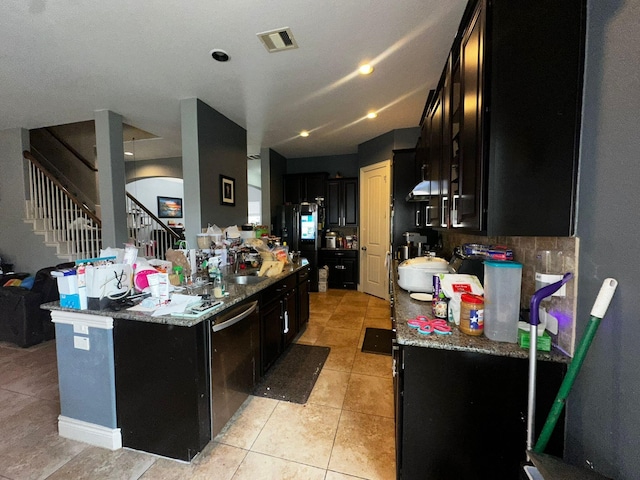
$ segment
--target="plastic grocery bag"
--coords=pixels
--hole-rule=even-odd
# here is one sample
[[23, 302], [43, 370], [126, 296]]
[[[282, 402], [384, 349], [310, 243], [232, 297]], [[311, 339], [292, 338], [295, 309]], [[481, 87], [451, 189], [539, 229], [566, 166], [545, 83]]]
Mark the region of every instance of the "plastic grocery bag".
[[470, 293], [476, 295], [484, 295], [484, 290], [482, 285], [478, 278], [474, 275], [464, 274], [449, 274], [442, 273], [438, 274], [442, 291], [449, 299], [448, 314], [448, 321], [459, 325], [460, 321], [460, 311], [461, 295], [464, 293]]

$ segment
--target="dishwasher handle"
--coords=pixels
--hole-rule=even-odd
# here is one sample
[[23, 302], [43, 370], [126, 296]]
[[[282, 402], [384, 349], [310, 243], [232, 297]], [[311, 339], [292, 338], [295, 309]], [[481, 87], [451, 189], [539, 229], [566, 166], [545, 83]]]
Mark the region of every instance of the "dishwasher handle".
[[256, 310], [258, 305], [258, 301], [257, 300], [250, 303], [248, 308], [238, 314], [219, 324], [214, 324], [212, 327], [213, 332], [218, 332], [234, 325], [247, 317], [251, 314]]

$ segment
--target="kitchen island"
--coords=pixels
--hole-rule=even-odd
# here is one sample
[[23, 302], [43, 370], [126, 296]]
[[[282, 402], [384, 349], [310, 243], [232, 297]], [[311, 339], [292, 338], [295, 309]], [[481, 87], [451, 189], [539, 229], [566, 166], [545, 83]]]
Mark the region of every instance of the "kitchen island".
[[[58, 426], [59, 435], [111, 449], [127, 447], [190, 462], [220, 430], [236, 409], [239, 385], [245, 398], [264, 371], [261, 364], [264, 327], [271, 325], [280, 336], [280, 352], [306, 325], [308, 306], [308, 266], [304, 259], [300, 263], [290, 264], [277, 276], [266, 278], [238, 279], [229, 274], [228, 293], [222, 306], [198, 318], [163, 316], [154, 317], [147, 313], [125, 310], [77, 310], [60, 307], [58, 301], [42, 306], [52, 311], [52, 319], [55, 324], [61, 411]], [[261, 316], [260, 305], [280, 307], [280, 315]], [[227, 348], [241, 336], [243, 347]], [[222, 331], [222, 324], [236, 325], [232, 329]], [[248, 312], [240, 323], [238, 311]], [[220, 393], [218, 385], [226, 386], [226, 390]]]
[[[423, 335], [407, 325], [407, 320], [421, 314], [431, 316], [431, 303], [412, 299], [408, 293], [399, 287], [394, 274], [393, 282], [392, 316], [396, 332], [396, 344], [394, 348], [394, 378], [396, 422], [397, 479], [430, 478], [518, 478], [520, 462], [525, 461], [528, 381], [528, 351], [515, 344], [492, 341], [483, 336], [467, 336], [455, 327], [450, 335]], [[536, 432], [540, 431], [564, 376], [570, 358], [558, 351], [538, 353], [538, 371], [536, 413]], [[560, 419], [546, 453], [563, 456], [563, 419]]]

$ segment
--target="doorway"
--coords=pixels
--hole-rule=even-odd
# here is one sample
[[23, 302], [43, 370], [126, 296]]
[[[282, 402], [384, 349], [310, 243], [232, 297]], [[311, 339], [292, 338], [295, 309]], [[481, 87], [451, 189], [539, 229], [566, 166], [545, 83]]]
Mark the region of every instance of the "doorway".
[[390, 231], [391, 179], [391, 160], [386, 161], [360, 168], [360, 284], [363, 292], [384, 299], [389, 300], [389, 265]]

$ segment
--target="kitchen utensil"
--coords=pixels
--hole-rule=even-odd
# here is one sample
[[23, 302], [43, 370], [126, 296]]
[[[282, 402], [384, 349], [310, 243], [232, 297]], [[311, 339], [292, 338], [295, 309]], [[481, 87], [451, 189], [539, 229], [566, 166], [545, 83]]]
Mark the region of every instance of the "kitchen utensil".
[[327, 232], [325, 235], [325, 244], [326, 248], [331, 248], [335, 249], [336, 247], [337, 237], [337, 233], [335, 232]]
[[420, 301], [428, 301], [428, 302], [432, 301], [432, 294], [424, 293], [411, 293], [410, 296], [413, 299]]
[[441, 335], [446, 335], [451, 334], [451, 328], [445, 320], [435, 319], [430, 319], [424, 315], [420, 315], [415, 318], [407, 321], [409, 327], [417, 329], [418, 333], [426, 335], [433, 333]]
[[445, 259], [435, 257], [421, 257], [410, 259], [402, 262], [398, 267], [398, 285], [405, 290], [412, 292], [416, 292], [431, 293], [433, 289], [433, 275], [440, 273], [448, 273], [448, 265]]
[[518, 325], [520, 309], [520, 305], [522, 270], [522, 264], [518, 262], [485, 260], [484, 289], [485, 298], [484, 315], [484, 333], [489, 339], [502, 342], [517, 343], [518, 335]]
[[[577, 348], [573, 359], [564, 378], [546, 421], [533, 451], [537, 453], [543, 453], [563, 409], [565, 402], [590, 346], [600, 323], [606, 312], [617, 287], [618, 282], [612, 278], [606, 278], [603, 283], [590, 313], [590, 320]], [[542, 288], [532, 295], [531, 304], [530, 365], [529, 387], [530, 391], [529, 404], [528, 434], [527, 445], [531, 449], [535, 416], [534, 408], [535, 402], [536, 350], [537, 338], [536, 332], [538, 321], [537, 315], [539, 303], [544, 298], [552, 294], [560, 288], [572, 277], [572, 273], [566, 273], [562, 280]]]

